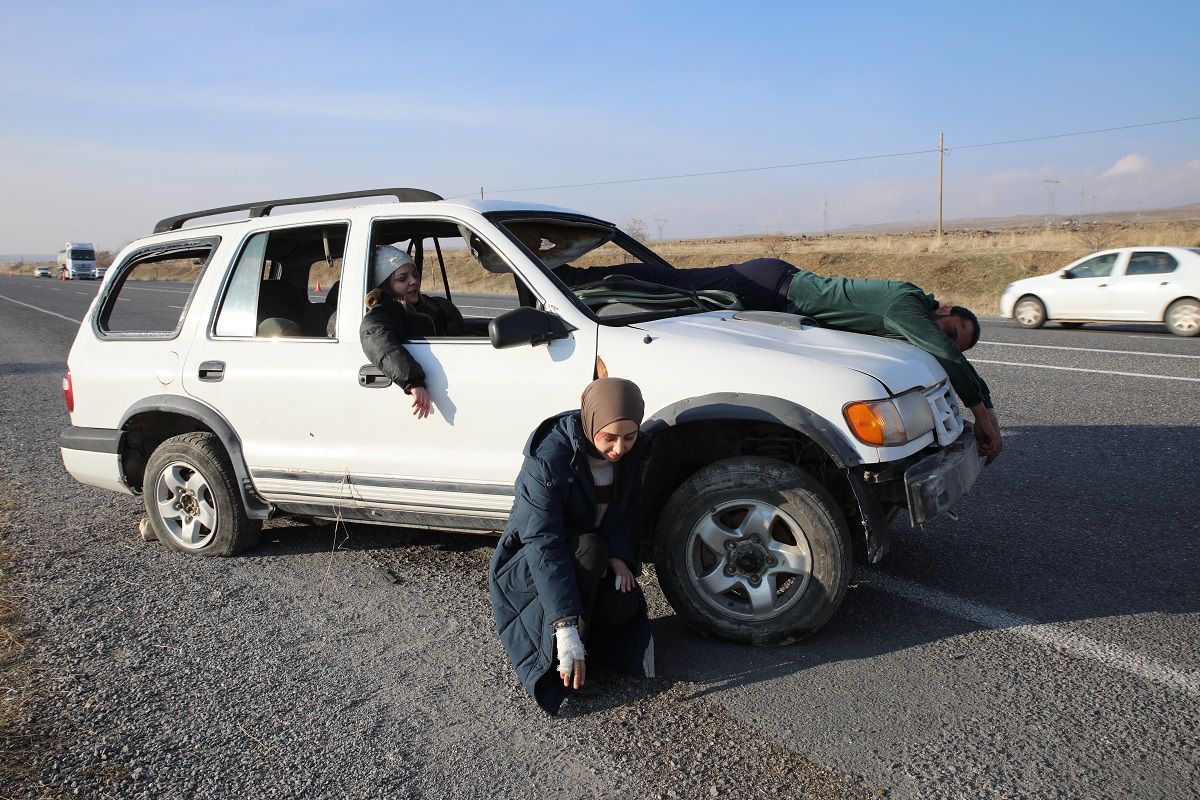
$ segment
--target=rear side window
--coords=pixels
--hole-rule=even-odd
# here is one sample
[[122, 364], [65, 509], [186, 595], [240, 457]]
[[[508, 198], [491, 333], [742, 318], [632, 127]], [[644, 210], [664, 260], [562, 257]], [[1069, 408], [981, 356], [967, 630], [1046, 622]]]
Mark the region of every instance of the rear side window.
[[337, 329], [336, 311], [343, 255], [348, 228], [345, 223], [289, 228], [258, 232], [249, 237], [243, 245], [224, 290], [212, 333], [219, 337], [273, 338], [283, 337], [335, 338]]
[[219, 239], [209, 239], [136, 252], [118, 267], [119, 274], [107, 291], [97, 316], [97, 325], [102, 336], [171, 337], [177, 334], [199, 278], [217, 246]]
[[1127, 276], [1153, 274], [1161, 274], [1173, 272], [1178, 266], [1176, 259], [1166, 252], [1135, 252], [1131, 256], [1126, 272]]

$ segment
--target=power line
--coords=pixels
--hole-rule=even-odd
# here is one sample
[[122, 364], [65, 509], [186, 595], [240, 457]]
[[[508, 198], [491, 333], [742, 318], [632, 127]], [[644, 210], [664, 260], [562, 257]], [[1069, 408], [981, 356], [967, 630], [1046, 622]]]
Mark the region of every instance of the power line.
[[[906, 157], [940, 152], [938, 148], [920, 150], [776, 165], [626, 179], [512, 189], [488, 190], [491, 195], [513, 193], [614, 185], [766, 171], [823, 165]], [[967, 145], [943, 149], [946, 154], [959, 150], [982, 148], [1095, 134], [1200, 120], [1200, 115], [1182, 118], [1099, 129]], [[471, 196], [473, 192], [469, 194], [455, 195], [448, 200]]]

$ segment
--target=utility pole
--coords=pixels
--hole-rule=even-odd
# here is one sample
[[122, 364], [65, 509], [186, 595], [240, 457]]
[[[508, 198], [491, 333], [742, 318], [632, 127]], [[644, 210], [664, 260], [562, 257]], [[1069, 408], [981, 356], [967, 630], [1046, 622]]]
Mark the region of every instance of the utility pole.
[[663, 236], [663, 228], [668, 220], [664, 219], [654, 219], [653, 221], [658, 225], [658, 229], [659, 235], [658, 239], [661, 241]]
[[1047, 179], [1042, 181], [1047, 193], [1047, 211], [1046, 226], [1051, 227], [1054, 214], [1054, 199], [1056, 191], [1061, 184], [1059, 180]]
[[939, 133], [939, 169], [938, 192], [938, 228], [937, 233], [939, 245], [943, 234], [943, 169], [944, 147], [944, 133]]
[[823, 232], [824, 236], [828, 237], [828, 198], [825, 198], [824, 202], [823, 215]]

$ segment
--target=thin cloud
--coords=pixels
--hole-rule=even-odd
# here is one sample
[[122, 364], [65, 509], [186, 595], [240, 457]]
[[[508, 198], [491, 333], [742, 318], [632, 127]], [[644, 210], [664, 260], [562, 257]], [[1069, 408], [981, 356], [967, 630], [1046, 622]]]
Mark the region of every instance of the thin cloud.
[[1101, 177], [1111, 177], [1124, 174], [1139, 173], [1145, 172], [1149, 170], [1153, 167], [1153, 162], [1149, 157], [1141, 154], [1133, 153], [1121, 159]]

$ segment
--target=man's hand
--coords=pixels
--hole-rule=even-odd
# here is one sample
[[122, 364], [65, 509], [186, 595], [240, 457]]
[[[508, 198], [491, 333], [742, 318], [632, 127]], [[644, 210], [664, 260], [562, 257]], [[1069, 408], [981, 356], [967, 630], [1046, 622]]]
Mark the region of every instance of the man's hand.
[[989, 465], [1000, 455], [1002, 448], [1002, 438], [997, 418], [993, 409], [986, 407], [982, 402], [971, 408], [975, 421], [974, 431], [976, 436], [979, 453], [986, 458], [985, 465]]

